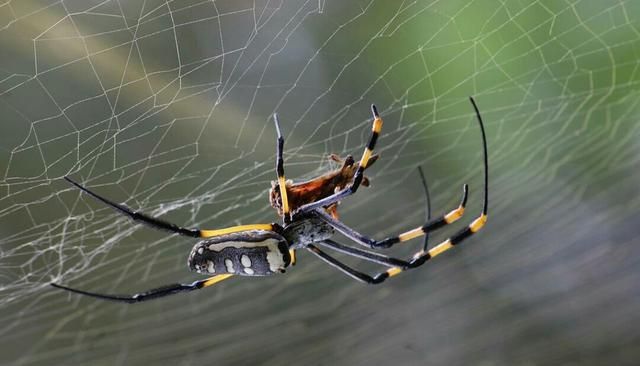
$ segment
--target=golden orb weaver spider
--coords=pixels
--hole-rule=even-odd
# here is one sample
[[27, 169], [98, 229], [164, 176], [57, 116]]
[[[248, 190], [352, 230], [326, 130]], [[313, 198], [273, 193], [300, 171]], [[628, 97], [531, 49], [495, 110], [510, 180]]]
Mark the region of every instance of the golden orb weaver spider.
[[[278, 137], [276, 166], [284, 223], [283, 227], [277, 223], [244, 225], [214, 230], [206, 230], [185, 228], [133, 210], [102, 197], [69, 178], [64, 178], [82, 191], [134, 220], [152, 227], [187, 236], [204, 239], [195, 244], [188, 258], [189, 268], [199, 273], [213, 274], [213, 276], [187, 284], [172, 284], [132, 295], [113, 295], [89, 292], [51, 283], [53, 287], [100, 299], [129, 303], [135, 303], [175, 294], [209, 287], [234, 275], [251, 276], [263, 276], [284, 271], [291, 263], [290, 250], [305, 249], [352, 278], [365, 283], [378, 284], [406, 270], [418, 267], [430, 259], [450, 249], [479, 231], [486, 224], [488, 212], [488, 158], [486, 137], [482, 119], [474, 99], [470, 97], [482, 134], [484, 173], [484, 196], [482, 212], [473, 222], [429, 250], [425, 248], [417, 252], [408, 260], [399, 259], [335, 242], [331, 238], [336, 230], [356, 243], [372, 249], [386, 248], [422, 236], [456, 221], [463, 216], [468, 194], [468, 185], [464, 185], [462, 201], [457, 208], [442, 216], [429, 220], [422, 226], [382, 240], [376, 240], [360, 234], [332, 216], [326, 208], [355, 193], [364, 180], [364, 170], [370, 165], [372, 154], [382, 126], [382, 120], [372, 104], [373, 123], [371, 136], [349, 185], [327, 196], [305, 202], [292, 211], [288, 201], [284, 168], [283, 151], [284, 141], [277, 119], [274, 118]], [[386, 271], [371, 276], [348, 266], [322, 251], [315, 244], [389, 267]]]

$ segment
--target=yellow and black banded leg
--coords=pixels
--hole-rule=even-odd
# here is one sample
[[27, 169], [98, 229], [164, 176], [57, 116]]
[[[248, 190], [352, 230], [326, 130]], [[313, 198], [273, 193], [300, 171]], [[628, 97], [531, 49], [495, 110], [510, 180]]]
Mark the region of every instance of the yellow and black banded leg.
[[470, 100], [474, 108], [481, 131], [483, 147], [484, 165], [484, 195], [482, 212], [479, 217], [466, 227], [460, 230], [444, 241], [429, 250], [424, 249], [416, 253], [413, 257], [408, 266], [399, 266], [393, 267], [372, 277], [368, 276], [372, 281], [371, 283], [380, 283], [390, 277], [392, 277], [410, 268], [415, 268], [423, 264], [430, 259], [435, 257], [443, 253], [464, 241], [482, 229], [486, 224], [488, 217], [488, 157], [486, 136], [483, 121], [474, 99], [470, 97]]
[[293, 213], [301, 213], [310, 212], [318, 208], [325, 207], [337, 202], [350, 195], [354, 194], [361, 184], [364, 178], [364, 172], [368, 165], [378, 157], [372, 159], [372, 153], [380, 133], [383, 123], [375, 105], [371, 105], [371, 109], [374, 118], [372, 126], [372, 134], [360, 160], [358, 168], [355, 173], [351, 184], [344, 189], [338, 192], [319, 200], [301, 206]]
[[127, 216], [133, 220], [154, 228], [171, 232], [186, 236], [198, 238], [205, 238], [237, 232], [251, 230], [277, 231], [281, 228], [276, 224], [263, 224], [243, 225], [221, 229], [213, 230], [204, 230], [188, 228], [184, 228], [169, 222], [132, 210], [124, 205], [118, 204], [95, 193], [71, 179], [69, 176], [63, 178], [82, 191]]
[[284, 171], [284, 164], [283, 155], [284, 139], [281, 133], [278, 118], [276, 113], [273, 117], [275, 123], [277, 135], [277, 144], [276, 169], [282, 204], [283, 216], [283, 223], [285, 224], [290, 223], [291, 219], [290, 214], [290, 208], [288, 203], [288, 199], [286, 187], [286, 183]]
[[233, 275], [229, 274], [224, 274], [211, 277], [206, 279], [193, 282], [190, 284], [171, 284], [132, 295], [114, 295], [95, 293], [71, 288], [57, 284], [51, 282], [51, 286], [78, 294], [111, 301], [129, 303], [136, 303], [159, 298], [183, 292], [187, 292], [208, 287], [227, 279]]
[[468, 187], [465, 183], [463, 187], [463, 196], [460, 204], [457, 208], [442, 216], [428, 221], [422, 226], [408, 231], [396, 236], [387, 238], [379, 241], [365, 236], [357, 232], [340, 221], [335, 219], [322, 210], [318, 210], [314, 211], [318, 217], [333, 227], [339, 232], [356, 242], [364, 246], [371, 248], [388, 248], [398, 243], [410, 240], [424, 235], [429, 232], [433, 231], [457, 221], [463, 215], [468, 196]]
[[398, 266], [390, 268], [387, 271], [376, 274], [373, 278], [375, 284], [380, 283], [387, 279], [407, 270], [408, 269], [412, 269], [420, 266], [430, 259], [439, 255], [452, 248], [479, 231], [485, 224], [487, 220], [486, 212], [484, 212], [468, 226], [455, 234], [450, 238], [437, 245], [429, 250], [421, 250], [414, 255], [408, 266]]
[[480, 230], [486, 222], [487, 217], [484, 211], [473, 223], [458, 232], [448, 239], [428, 251], [422, 250], [416, 253], [410, 261], [406, 261], [369, 252], [350, 247], [328, 240], [318, 243], [346, 254], [391, 267], [385, 271], [372, 276], [352, 268], [327, 254], [312, 244], [307, 246], [307, 249], [327, 263], [353, 278], [359, 281], [370, 284], [378, 284], [407, 270], [416, 268], [424, 264], [430, 259], [435, 257], [454, 247]]

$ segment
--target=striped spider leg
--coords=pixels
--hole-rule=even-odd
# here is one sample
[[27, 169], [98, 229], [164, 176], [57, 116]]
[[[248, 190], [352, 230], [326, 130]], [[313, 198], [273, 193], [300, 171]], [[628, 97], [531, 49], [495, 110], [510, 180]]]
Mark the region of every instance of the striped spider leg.
[[[362, 282], [373, 284], [378, 284], [408, 269], [419, 267], [430, 259], [437, 256], [459, 244], [483, 228], [487, 220], [488, 210], [488, 158], [486, 136], [483, 121], [474, 99], [470, 97], [481, 132], [483, 149], [484, 179], [484, 196], [482, 212], [479, 217], [466, 227], [459, 230], [448, 238], [429, 250], [426, 249], [426, 242], [423, 249], [414, 254], [410, 260], [398, 262], [395, 266], [389, 261], [385, 262], [391, 266], [388, 270], [372, 276], [352, 268], [327, 254], [314, 245], [307, 246], [308, 250], [330, 265], [336, 268], [351, 277]], [[358, 233], [341, 222], [314, 207], [315, 203], [309, 205], [319, 217], [341, 233], [356, 243], [372, 248], [388, 248], [395, 244], [425, 235], [432, 231], [454, 222], [462, 216], [467, 198], [468, 187], [465, 183], [463, 199], [459, 207], [447, 214], [432, 220], [428, 220], [423, 226], [380, 241], [375, 240]], [[339, 245], [331, 240], [325, 240], [321, 242], [326, 246], [345, 253], [359, 251], [357, 248], [346, 249], [344, 245]], [[354, 193], [348, 188], [327, 198], [323, 204], [329, 203], [334, 199], [340, 199]], [[362, 255], [363, 260], [366, 255]], [[385, 264], [380, 261], [378, 263]]]

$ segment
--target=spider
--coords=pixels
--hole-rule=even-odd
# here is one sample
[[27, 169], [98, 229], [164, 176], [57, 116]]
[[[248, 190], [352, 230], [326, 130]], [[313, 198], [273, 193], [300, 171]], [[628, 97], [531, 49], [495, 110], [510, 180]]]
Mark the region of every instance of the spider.
[[[371, 249], [389, 248], [396, 244], [416, 238], [452, 223], [462, 217], [468, 196], [468, 186], [464, 184], [461, 204], [455, 209], [434, 219], [429, 220], [422, 226], [382, 240], [376, 240], [360, 234], [332, 216], [325, 208], [330, 206], [355, 193], [364, 180], [364, 171], [370, 164], [372, 153], [382, 127], [382, 121], [375, 106], [372, 104], [373, 123], [371, 136], [349, 185], [325, 197], [307, 202], [292, 210], [288, 200], [284, 170], [283, 150], [284, 142], [277, 119], [274, 118], [277, 134], [277, 149], [276, 170], [285, 224], [250, 224], [214, 230], [184, 228], [157, 218], [146, 215], [102, 197], [69, 178], [64, 178], [82, 191], [136, 221], [149, 226], [182, 235], [203, 239], [194, 245], [188, 258], [188, 267], [198, 273], [212, 275], [205, 279], [186, 284], [171, 284], [132, 295], [113, 295], [90, 292], [52, 283], [53, 287], [100, 299], [129, 303], [141, 302], [183, 292], [187, 292], [212, 286], [234, 275], [247, 276], [264, 276], [284, 272], [291, 263], [290, 250], [305, 249], [340, 271], [358, 281], [370, 284], [378, 284], [407, 270], [415, 268], [455, 246], [479, 231], [485, 224], [488, 216], [488, 158], [486, 138], [482, 119], [474, 99], [470, 97], [482, 135], [484, 174], [484, 196], [482, 212], [473, 222], [429, 250], [424, 247], [407, 260], [398, 259], [367, 250], [338, 243], [331, 239], [335, 232], [339, 232], [356, 243]], [[324, 247], [388, 267], [388, 269], [372, 276], [348, 266], [321, 250], [318, 246]]]

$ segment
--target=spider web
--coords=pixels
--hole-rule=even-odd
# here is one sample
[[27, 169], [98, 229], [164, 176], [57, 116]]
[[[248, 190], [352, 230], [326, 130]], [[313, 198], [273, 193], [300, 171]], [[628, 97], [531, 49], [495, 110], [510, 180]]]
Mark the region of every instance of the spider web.
[[[285, 364], [425, 364], [633, 364], [638, 358], [639, 255], [636, 224], [640, 203], [639, 127], [640, 6], [634, 1], [396, 1], [7, 1], [0, 3], [0, 173], [0, 310], [0, 363], [22, 365], [81, 364]], [[194, 241], [139, 226], [69, 186], [62, 178], [67, 174], [105, 197], [184, 226], [210, 228], [277, 221], [266, 194], [274, 177], [275, 132], [271, 116], [278, 112], [285, 136], [285, 170], [288, 178], [305, 179], [337, 167], [326, 156], [360, 154], [370, 131], [369, 104], [376, 102], [385, 122], [377, 150], [382, 157], [368, 173], [373, 183], [340, 205], [341, 219], [359, 231], [379, 238], [419, 225], [424, 219], [424, 201], [415, 167], [425, 168], [436, 215], [455, 206], [463, 182], [472, 186], [466, 224], [480, 211], [482, 179], [480, 135], [467, 96], [475, 96], [486, 123], [490, 155], [490, 217], [486, 229], [459, 248], [377, 287], [360, 285], [303, 252], [288, 274], [266, 278], [234, 278], [206, 290], [132, 306], [102, 302], [54, 290], [49, 282], [105, 293], [133, 293], [173, 282], [188, 282], [201, 278], [186, 269], [186, 257]], [[351, 264], [373, 273], [381, 268], [340, 256]], [[394, 255], [410, 256], [419, 243], [394, 250]], [[445, 230], [431, 238], [436, 243], [452, 231]]]

